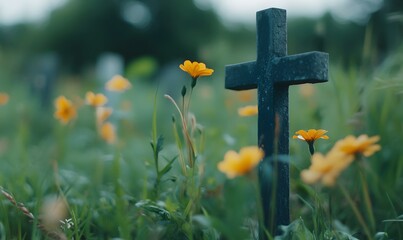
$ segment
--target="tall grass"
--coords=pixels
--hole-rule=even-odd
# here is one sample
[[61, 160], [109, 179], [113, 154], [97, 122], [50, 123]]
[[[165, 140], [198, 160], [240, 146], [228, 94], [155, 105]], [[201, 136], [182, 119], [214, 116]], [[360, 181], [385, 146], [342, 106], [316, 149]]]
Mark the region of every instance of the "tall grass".
[[[119, 140], [116, 145], [109, 145], [100, 139], [93, 123], [92, 110], [82, 107], [76, 120], [68, 126], [61, 126], [53, 117], [53, 109], [41, 110], [35, 99], [22, 85], [10, 85], [4, 88], [11, 96], [9, 104], [0, 107], [0, 186], [18, 202], [22, 203], [35, 217], [35, 221], [29, 218], [4, 195], [0, 195], [0, 239], [41, 239], [49, 235], [39, 227], [43, 206], [49, 197], [65, 198], [68, 213], [66, 218], [71, 218], [74, 224], [71, 228], [58, 228], [56, 232], [68, 238], [86, 239], [256, 239], [258, 230], [258, 215], [253, 180], [242, 176], [231, 180], [217, 170], [217, 164], [228, 150], [256, 144], [256, 118], [240, 118], [237, 114], [237, 107], [256, 103], [256, 98], [244, 103], [238, 93], [223, 90], [223, 75], [217, 75], [200, 81], [194, 91], [189, 111], [194, 114], [200, 131], [191, 136], [197, 155], [193, 169], [187, 161], [186, 140], [183, 136], [180, 118], [171, 102], [164, 98], [165, 89], [161, 88], [156, 92], [156, 85], [135, 80], [132, 89], [121, 96], [121, 106], [115, 109]], [[306, 145], [290, 139], [291, 189], [291, 218], [295, 221], [285, 229], [282, 239], [291, 239], [291, 235], [313, 239], [353, 239], [402, 239], [403, 200], [401, 194], [403, 187], [403, 157], [401, 145], [403, 141], [403, 116], [401, 50], [374, 70], [363, 75], [358, 67], [345, 68], [331, 66], [329, 83], [314, 86], [313, 94], [301, 94], [305, 87], [290, 87], [290, 132], [301, 129], [322, 128], [329, 131], [330, 140], [316, 143], [316, 151], [326, 153], [337, 140], [349, 134], [380, 135], [382, 150], [375, 155], [350, 167], [337, 179], [341, 187], [327, 188], [307, 185], [300, 180], [300, 172], [309, 166], [310, 155]], [[58, 93], [80, 98], [95, 85], [77, 84], [59, 86]], [[180, 86], [175, 101], [181, 103]]]

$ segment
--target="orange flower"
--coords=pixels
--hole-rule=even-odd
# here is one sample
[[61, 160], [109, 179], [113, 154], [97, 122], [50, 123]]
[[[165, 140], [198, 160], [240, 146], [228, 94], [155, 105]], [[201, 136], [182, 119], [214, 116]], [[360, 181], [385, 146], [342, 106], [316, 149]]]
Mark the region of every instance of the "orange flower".
[[308, 142], [313, 142], [318, 139], [328, 139], [330, 138], [326, 135], [327, 131], [322, 129], [317, 130], [313, 129], [309, 129], [308, 131], [302, 130], [297, 131], [293, 137], [293, 139], [299, 139]]
[[336, 143], [326, 156], [317, 153], [312, 156], [310, 168], [301, 172], [301, 177], [304, 182], [310, 184], [315, 183], [321, 180], [324, 185], [329, 186], [333, 186], [337, 178], [341, 173], [345, 169], [352, 163], [357, 154], [361, 154], [367, 157], [372, 155], [381, 149], [380, 145], [374, 144], [380, 140], [379, 136], [369, 137], [366, 135], [362, 135], [357, 138], [351, 135], [350, 135], [342, 139], [336, 142]]
[[97, 125], [100, 126], [103, 122], [109, 118], [113, 111], [113, 109], [108, 107], [97, 107], [96, 110], [96, 117]]
[[322, 183], [326, 186], [333, 186], [335, 183], [337, 178], [341, 173], [345, 169], [349, 166], [354, 159], [353, 155], [347, 155], [343, 153], [333, 149], [325, 156], [319, 153], [313, 154], [311, 161], [311, 165], [309, 169], [301, 171], [301, 177], [304, 182], [308, 184], [312, 184], [317, 182], [321, 180]]
[[5, 105], [9, 100], [9, 95], [6, 93], [0, 93], [0, 106], [3, 105]]
[[67, 124], [71, 119], [75, 118], [77, 114], [76, 109], [73, 105], [72, 102], [63, 96], [59, 96], [55, 101], [54, 105], [55, 103], [56, 110], [54, 114], [54, 117], [59, 120], [64, 124]]
[[121, 92], [126, 90], [130, 88], [131, 87], [131, 83], [125, 78], [119, 75], [116, 75], [110, 80], [106, 83], [105, 88], [110, 91], [114, 91]]
[[179, 68], [186, 72], [194, 79], [196, 79], [201, 76], [210, 76], [215, 71], [212, 69], [206, 68], [206, 65], [203, 63], [196, 62], [192, 62], [188, 60], [187, 60], [183, 63], [185, 64], [180, 64]]
[[103, 140], [104, 139], [107, 143], [111, 144], [115, 143], [116, 139], [116, 133], [115, 128], [113, 124], [109, 122], [107, 122], [102, 125], [100, 129], [100, 134]]
[[330, 138], [326, 135], [327, 131], [322, 129], [317, 130], [313, 129], [309, 129], [308, 131], [302, 130], [297, 131], [293, 137], [293, 139], [299, 139], [307, 142], [309, 147], [309, 150], [311, 154], [312, 156], [315, 152], [314, 145], [315, 140], [320, 139], [324, 139], [326, 140]]
[[246, 106], [238, 109], [238, 114], [241, 116], [254, 116], [258, 114], [258, 106], [256, 105], [249, 105], [251, 106]]
[[338, 149], [346, 154], [352, 155], [361, 154], [366, 157], [373, 155], [373, 154], [381, 149], [381, 146], [378, 144], [374, 144], [380, 140], [379, 136], [368, 137], [367, 135], [360, 135], [357, 139], [355, 136], [349, 135], [343, 139], [338, 141], [335, 146], [335, 148], [339, 148]]
[[108, 100], [105, 95], [101, 94], [102, 93], [96, 94], [94, 94], [94, 93], [90, 91], [86, 93], [86, 103], [94, 107], [99, 107], [105, 105]]
[[226, 174], [228, 178], [232, 178], [243, 175], [249, 172], [263, 159], [264, 155], [263, 150], [254, 146], [249, 147], [245, 147], [240, 150], [239, 154], [236, 152], [231, 150], [226, 153], [223, 160], [218, 165], [218, 169], [222, 172]]

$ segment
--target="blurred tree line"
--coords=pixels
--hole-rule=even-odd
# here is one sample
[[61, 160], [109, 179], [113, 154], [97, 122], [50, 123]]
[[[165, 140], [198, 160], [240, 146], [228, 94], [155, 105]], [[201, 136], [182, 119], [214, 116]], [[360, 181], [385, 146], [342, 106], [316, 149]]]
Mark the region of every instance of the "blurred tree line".
[[363, 64], [368, 67], [377, 65], [390, 53], [395, 51], [401, 44], [401, 40], [403, 36], [403, 1], [399, 0], [354, 0], [358, 5], [363, 7], [372, 3], [381, 1], [380, 8], [370, 13], [366, 22], [357, 23], [352, 21], [341, 21], [335, 20], [331, 14], [327, 13], [319, 19], [312, 19], [302, 18], [289, 20], [289, 49], [297, 52], [311, 50], [317, 50], [329, 52], [332, 60], [334, 60], [348, 66], [352, 64]]
[[[40, 24], [20, 24], [12, 26], [0, 26], [0, 53], [8, 58], [0, 63], [10, 62], [19, 63], [37, 54], [45, 52], [54, 52], [60, 57], [62, 65], [66, 71], [81, 72], [84, 68], [93, 65], [102, 52], [112, 52], [120, 54], [127, 63], [141, 56], [152, 56], [160, 65], [174, 60], [193, 59], [200, 59], [201, 51], [221, 41], [226, 43], [229, 57], [239, 51], [250, 51], [255, 55], [255, 33], [253, 28], [239, 27], [226, 28], [212, 9], [197, 7], [193, 1], [173, 0], [168, 1], [152, 0], [107, 0], [103, 1], [93, 0], [70, 0], [63, 6], [53, 12], [47, 20]], [[330, 52], [331, 60], [347, 64], [366, 62], [370, 64], [377, 64], [392, 50], [398, 46], [403, 33], [403, 0], [384, 0], [382, 7], [371, 14], [366, 25], [346, 21], [342, 22], [335, 20], [329, 12], [319, 19], [301, 18], [288, 20], [288, 28], [289, 53], [317, 50]], [[355, 0], [365, 5], [369, 0]], [[218, 50], [217, 55], [223, 53]]]

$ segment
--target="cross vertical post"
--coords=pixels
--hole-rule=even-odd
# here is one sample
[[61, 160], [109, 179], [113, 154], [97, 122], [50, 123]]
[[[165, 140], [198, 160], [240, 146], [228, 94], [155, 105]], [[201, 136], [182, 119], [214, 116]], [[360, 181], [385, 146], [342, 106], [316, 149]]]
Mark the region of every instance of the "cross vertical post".
[[257, 60], [243, 63], [226, 66], [225, 88], [235, 90], [244, 90], [257, 88], [258, 96], [258, 145], [265, 151], [265, 157], [259, 166], [259, 178], [261, 199], [263, 215], [263, 226], [260, 226], [260, 239], [266, 239], [265, 229], [274, 235], [279, 233], [278, 225], [289, 225], [289, 165], [288, 161], [289, 147], [288, 89], [290, 85], [326, 82], [328, 78], [328, 53], [312, 52], [287, 56], [287, 38], [286, 11], [282, 9], [271, 8], [257, 12], [256, 16], [257, 24]]

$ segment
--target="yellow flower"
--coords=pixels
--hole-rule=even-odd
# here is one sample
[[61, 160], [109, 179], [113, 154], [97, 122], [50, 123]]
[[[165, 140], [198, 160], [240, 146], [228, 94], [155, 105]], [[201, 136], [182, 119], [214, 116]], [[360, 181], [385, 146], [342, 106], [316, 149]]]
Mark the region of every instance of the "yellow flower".
[[100, 129], [100, 134], [103, 140], [104, 139], [107, 143], [112, 144], [116, 141], [116, 135], [115, 128], [113, 124], [109, 122], [107, 122], [103, 124]]
[[253, 116], [258, 114], [258, 106], [256, 105], [249, 105], [251, 106], [246, 106], [238, 109], [238, 114], [241, 116]]
[[340, 140], [339, 139], [326, 156], [317, 153], [312, 156], [310, 168], [301, 172], [301, 177], [304, 182], [310, 184], [315, 183], [321, 180], [324, 185], [329, 186], [333, 186], [337, 178], [341, 173], [345, 169], [352, 163], [357, 154], [361, 154], [367, 157], [370, 156], [381, 149], [380, 145], [374, 144], [380, 140], [379, 136], [369, 137], [366, 135], [362, 135], [357, 138], [351, 135], [350, 135]]
[[328, 139], [330, 138], [326, 135], [327, 131], [322, 129], [317, 130], [313, 129], [309, 129], [308, 131], [302, 130], [297, 131], [293, 137], [293, 139], [299, 139], [308, 142], [313, 142], [318, 139]]
[[67, 124], [71, 119], [75, 118], [77, 114], [76, 109], [70, 100], [69, 100], [63, 96], [59, 96], [55, 101], [54, 105], [55, 103], [56, 110], [54, 114], [54, 117], [59, 120], [64, 124]]
[[105, 88], [110, 91], [114, 91], [121, 92], [126, 90], [130, 88], [131, 87], [131, 83], [125, 78], [119, 75], [116, 75], [110, 80], [106, 83]]
[[333, 186], [335, 183], [337, 178], [341, 173], [345, 169], [349, 166], [354, 159], [353, 155], [347, 155], [339, 151], [333, 149], [325, 156], [319, 153], [313, 154], [311, 161], [311, 165], [309, 169], [301, 171], [301, 177], [304, 182], [308, 184], [312, 184], [321, 181], [326, 186]]
[[105, 95], [104, 95], [100, 93], [98, 94], [94, 94], [94, 93], [90, 91], [86, 93], [86, 103], [94, 107], [98, 107], [102, 106], [107, 103], [108, 100]]
[[236, 152], [231, 150], [226, 153], [223, 160], [218, 165], [218, 169], [222, 172], [226, 174], [228, 178], [232, 178], [243, 175], [249, 172], [263, 159], [264, 155], [263, 150], [254, 146], [249, 147], [245, 147], [240, 150], [239, 154]]
[[311, 154], [312, 156], [315, 152], [314, 145], [315, 140], [320, 139], [328, 139], [330, 138], [326, 135], [327, 131], [322, 129], [317, 130], [315, 129], [309, 129], [308, 131], [302, 130], [297, 131], [293, 137], [293, 139], [299, 139], [307, 142], [309, 147], [309, 150]]
[[368, 137], [367, 135], [360, 135], [357, 139], [355, 136], [349, 135], [343, 139], [338, 141], [335, 146], [335, 148], [339, 148], [338, 149], [346, 154], [352, 155], [361, 154], [365, 156], [366, 157], [373, 155], [373, 154], [381, 149], [381, 145], [375, 143], [381, 140], [379, 136]]
[[3, 105], [5, 105], [9, 100], [9, 95], [6, 93], [0, 93], [0, 106]]
[[206, 65], [203, 63], [196, 62], [192, 62], [188, 60], [187, 60], [183, 63], [185, 64], [180, 64], [179, 68], [186, 72], [194, 79], [195, 79], [201, 76], [210, 76], [215, 71], [212, 69], [206, 68]]
[[113, 111], [113, 109], [108, 107], [97, 107], [96, 110], [96, 117], [97, 125], [99, 126], [105, 121], [109, 118]]

